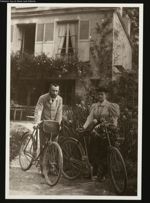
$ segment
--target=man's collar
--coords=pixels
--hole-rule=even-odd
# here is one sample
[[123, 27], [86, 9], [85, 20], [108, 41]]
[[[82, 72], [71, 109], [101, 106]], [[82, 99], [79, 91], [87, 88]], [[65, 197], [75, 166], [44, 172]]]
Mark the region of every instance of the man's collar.
[[49, 100], [51, 101], [54, 100], [52, 101], [57, 100], [58, 100], [58, 95], [54, 98], [52, 98], [49, 94]]

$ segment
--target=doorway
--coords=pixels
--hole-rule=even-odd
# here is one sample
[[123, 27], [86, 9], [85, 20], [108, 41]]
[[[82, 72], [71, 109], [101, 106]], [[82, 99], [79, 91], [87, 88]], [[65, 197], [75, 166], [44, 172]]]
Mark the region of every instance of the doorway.
[[22, 25], [18, 25], [22, 34], [21, 50], [21, 53], [24, 53], [25, 52], [29, 54], [34, 54], [35, 38], [35, 32], [36, 24], [20, 24]]

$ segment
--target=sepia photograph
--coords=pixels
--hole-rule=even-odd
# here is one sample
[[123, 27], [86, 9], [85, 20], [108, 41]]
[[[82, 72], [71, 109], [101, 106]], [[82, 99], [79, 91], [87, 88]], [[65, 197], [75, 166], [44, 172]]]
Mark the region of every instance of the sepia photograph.
[[6, 109], [6, 162], [5, 199], [104, 199], [141, 200], [142, 176], [142, 88], [143, 66], [143, 4], [85, 4], [70, 4], [12, 3], [7, 3], [7, 76]]

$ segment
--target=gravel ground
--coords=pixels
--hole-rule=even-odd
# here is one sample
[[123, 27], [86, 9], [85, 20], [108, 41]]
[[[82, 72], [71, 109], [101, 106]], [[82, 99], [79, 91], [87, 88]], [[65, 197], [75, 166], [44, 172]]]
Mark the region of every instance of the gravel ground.
[[102, 183], [100, 183], [95, 180], [91, 180], [86, 178], [82, 178], [75, 180], [70, 181], [62, 177], [61, 178], [57, 185], [53, 187], [48, 186], [45, 181], [45, 180], [40, 174], [37, 167], [33, 166], [30, 170], [26, 171], [22, 171], [19, 165], [18, 160], [18, 156], [12, 163], [10, 167], [10, 177], [9, 182], [10, 180], [9, 191], [9, 195], [16, 195], [20, 197], [22, 196], [31, 195], [83, 195], [115, 195], [108, 180]]
[[[18, 155], [16, 158], [12, 160], [9, 169], [9, 196], [15, 196], [22, 199], [30, 198], [30, 196], [34, 196], [38, 197], [39, 195], [44, 197], [45, 196], [49, 197], [53, 195], [56, 195], [60, 197], [60, 199], [65, 196], [63, 195], [69, 195], [70, 197], [73, 195], [77, 197], [82, 196], [91, 196], [96, 197], [96, 196], [100, 197], [105, 196], [116, 196], [109, 179], [106, 179], [106, 181], [101, 183], [96, 180], [91, 180], [86, 178], [82, 178], [75, 180], [69, 181], [71, 180], [67, 180], [63, 177], [62, 176], [60, 180], [56, 186], [52, 187], [46, 184], [45, 180], [40, 174], [38, 170], [35, 166], [32, 166], [32, 168], [26, 172], [21, 170], [18, 159]], [[15, 129], [15, 133], [14, 131], [15, 134], [18, 126], [23, 126], [19, 129], [26, 128], [32, 131], [32, 126], [34, 125], [30, 122], [21, 123], [19, 122], [17, 123], [12, 123], [11, 125], [12, 133]], [[136, 195], [136, 192], [134, 188], [136, 188], [136, 180], [134, 179], [130, 179], [128, 183], [128, 186], [127, 195]]]

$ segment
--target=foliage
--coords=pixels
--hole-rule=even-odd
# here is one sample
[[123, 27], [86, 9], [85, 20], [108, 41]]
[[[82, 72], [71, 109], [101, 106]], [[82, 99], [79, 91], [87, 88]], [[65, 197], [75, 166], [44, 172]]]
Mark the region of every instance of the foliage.
[[133, 65], [133, 69], [136, 69], [138, 66], [138, 58], [139, 42], [139, 8], [134, 7], [132, 8], [127, 7], [123, 8], [123, 14], [126, 15], [127, 13], [130, 18], [131, 22], [131, 32], [130, 37], [133, 47], [133, 59], [132, 57]]
[[[96, 23], [95, 32], [91, 41], [90, 52], [90, 53], [99, 69], [101, 75], [102, 73], [103, 77], [111, 77], [111, 66], [112, 60], [111, 62], [112, 54], [112, 42], [113, 41], [109, 40], [110, 36], [112, 33], [112, 26], [110, 26], [111, 24], [111, 18], [107, 17], [102, 23]], [[96, 37], [94, 37], [95, 34]]]
[[110, 98], [113, 101], [119, 103], [121, 109], [128, 107], [127, 108], [131, 109], [137, 106], [138, 100], [138, 76], [136, 71], [134, 71], [130, 72], [126, 71], [124, 72], [123, 72], [119, 79], [115, 81], [110, 82], [109, 86]]
[[123, 8], [123, 15], [128, 14], [129, 18], [130, 16], [131, 24], [131, 38], [133, 45], [138, 44], [138, 39], [139, 39], [138, 35], [139, 31], [139, 8], [135, 8], [137, 7], [133, 8], [132, 8], [127, 7]]
[[89, 106], [85, 105], [81, 103], [79, 104], [74, 105], [76, 106], [68, 106], [66, 105], [64, 109], [63, 107], [63, 118], [62, 125], [66, 125], [69, 129], [71, 128], [75, 134], [76, 129], [83, 126], [84, 123], [89, 113]]
[[19, 124], [15, 124], [11, 123], [10, 128], [10, 162], [19, 154], [19, 150], [21, 145], [21, 140], [23, 133], [28, 131], [28, 129], [23, 126]]
[[42, 78], [49, 77], [53, 76], [61, 78], [61, 77], [70, 73], [72, 73], [79, 77], [84, 77], [88, 71], [89, 69], [89, 62], [84, 62], [80, 61], [75, 58], [71, 60], [68, 61], [61, 58], [56, 58], [56, 59], [48, 57], [44, 53], [40, 55], [36, 56], [31, 55], [26, 53], [21, 54], [20, 52], [16, 53], [12, 53], [11, 58], [11, 66], [12, 78], [25, 77]]

